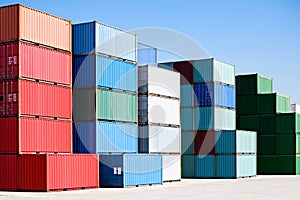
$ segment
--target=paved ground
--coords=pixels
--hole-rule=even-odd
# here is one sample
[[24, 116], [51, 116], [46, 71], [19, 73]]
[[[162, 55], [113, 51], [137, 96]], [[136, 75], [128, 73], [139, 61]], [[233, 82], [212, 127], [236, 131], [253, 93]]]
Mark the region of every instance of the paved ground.
[[10, 200], [37, 199], [45, 199], [54, 200], [71, 199], [80, 200], [85, 199], [89, 200], [96, 199], [102, 199], [106, 200], [115, 199], [124, 200], [122, 199], [139, 200], [184, 199], [191, 199], [220, 200], [224, 199], [233, 200], [237, 199], [238, 200], [265, 200], [269, 199], [276, 200], [292, 200], [299, 199], [300, 193], [300, 176], [259, 176], [255, 178], [251, 178], [235, 180], [189, 180], [185, 179], [180, 182], [172, 183], [168, 183], [162, 186], [147, 186], [135, 188], [115, 189], [94, 189], [75, 191], [56, 192], [44, 193], [16, 192], [0, 192], [0, 199]]

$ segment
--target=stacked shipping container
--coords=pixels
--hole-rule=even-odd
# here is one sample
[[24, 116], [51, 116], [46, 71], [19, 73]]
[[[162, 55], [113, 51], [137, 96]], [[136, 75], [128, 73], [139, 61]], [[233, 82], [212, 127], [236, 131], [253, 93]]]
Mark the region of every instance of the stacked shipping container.
[[[162, 160], [161, 155], [138, 155], [138, 148], [137, 87], [138, 86], [137, 57], [137, 39], [136, 35], [99, 23], [97, 21], [73, 25], [73, 118], [74, 122], [73, 143], [73, 148], [74, 152], [83, 153], [93, 153], [100, 154], [100, 187], [121, 187], [148, 184], [161, 184], [162, 180], [161, 170]], [[147, 161], [148, 165], [144, 165]]]
[[237, 124], [238, 128], [243, 129], [257, 131], [258, 135], [258, 174], [300, 174], [300, 160], [298, 156], [300, 152], [299, 145], [300, 137], [298, 133], [300, 132], [300, 114], [290, 112], [290, 98], [273, 93], [273, 83], [272, 79], [261, 76], [257, 74], [251, 74], [247, 75], [241, 75], [236, 77], [237, 95]]
[[180, 112], [180, 74], [178, 73], [148, 65], [140, 66], [138, 70], [138, 106], [139, 134], [139, 153], [158, 153], [162, 155], [162, 160], [163, 168], [162, 173], [163, 177], [163, 181], [175, 181], [181, 179], [181, 166], [180, 162], [181, 144]]
[[[256, 176], [256, 155], [255, 144], [256, 133], [252, 132], [251, 133], [240, 131], [236, 131], [235, 118], [235, 78], [234, 74], [235, 70], [234, 66], [219, 61], [214, 59], [205, 59], [193, 61], [183, 61], [171, 63], [163, 63], [158, 66], [162, 68], [172, 69], [181, 73], [181, 117], [182, 139], [182, 177], [210, 178], [214, 177], [221, 178], [232, 178]], [[236, 147], [249, 140], [252, 141], [249, 145], [252, 150], [242, 151], [236, 150]], [[225, 147], [231, 151], [223, 151]], [[228, 141], [222, 143], [219, 141]]]
[[157, 66], [157, 56], [158, 52], [157, 48], [155, 48], [145, 44], [139, 42], [138, 45], [138, 66], [148, 65]]
[[[72, 68], [71, 57], [71, 22], [21, 5], [0, 7], [0, 118], [0, 161], [1, 171], [0, 190], [27, 190], [44, 191], [88, 187], [97, 187], [99, 181], [93, 177], [98, 173], [98, 165], [95, 161], [97, 157], [89, 156], [71, 155], [72, 108], [71, 85], [71, 72]], [[84, 172], [91, 166], [93, 170], [89, 174]], [[69, 176], [65, 176], [66, 168], [68, 164]], [[69, 175], [76, 180], [80, 177], [82, 181], [73, 181]], [[55, 162], [61, 164], [52, 167]], [[69, 153], [67, 154], [54, 154], [55, 153]], [[78, 165], [74, 166], [75, 161]]]

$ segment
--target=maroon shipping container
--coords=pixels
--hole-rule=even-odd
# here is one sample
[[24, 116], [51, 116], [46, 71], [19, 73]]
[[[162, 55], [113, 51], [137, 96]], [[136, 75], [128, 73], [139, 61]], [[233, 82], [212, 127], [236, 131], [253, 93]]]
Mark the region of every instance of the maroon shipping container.
[[99, 165], [98, 156], [93, 154], [24, 154], [20, 155], [13, 155], [9, 156], [5, 155], [0, 155], [0, 173], [1, 177], [0, 182], [0, 190], [11, 190], [34, 191], [50, 191], [70, 189], [95, 188], [99, 187]]
[[71, 144], [72, 136], [72, 124], [71, 120], [67, 121], [63, 120], [54, 120], [38, 118], [32, 118], [22, 117], [20, 118], [15, 117], [11, 118], [0, 118], [0, 153], [37, 153], [35, 152], [44, 153], [56, 153], [54, 152], [63, 153], [71, 153], [72, 148]]
[[63, 52], [61, 51], [57, 51], [35, 45], [19, 42], [14, 42], [10, 43], [0, 44], [0, 78], [8, 78], [10, 79], [18, 77], [24, 77], [28, 78], [41, 80], [58, 83], [62, 84], [71, 85], [72, 65], [72, 58], [70, 53]]
[[194, 154], [197, 155], [205, 155], [210, 154], [215, 155], [215, 131], [197, 131], [194, 141]]
[[17, 155], [0, 155], [0, 190], [8, 190], [12, 191], [17, 190]]
[[174, 62], [173, 65], [173, 69], [181, 74], [181, 79], [180, 77], [181, 84], [192, 84], [193, 82], [193, 62], [191, 61], [183, 61], [179, 62]]
[[0, 116], [19, 116], [23, 115], [34, 116], [41, 116], [45, 117], [58, 118], [71, 119], [72, 115], [72, 99], [71, 88], [63, 86], [25, 80], [7, 80], [3, 81], [0, 81]]
[[87, 154], [83, 155], [77, 154], [42, 154], [38, 155], [23, 155], [19, 156], [18, 164], [20, 169], [19, 174], [20, 178], [19, 185], [19, 190], [34, 191], [46, 191], [68, 189], [95, 188], [99, 187], [99, 165], [98, 156], [93, 154]]

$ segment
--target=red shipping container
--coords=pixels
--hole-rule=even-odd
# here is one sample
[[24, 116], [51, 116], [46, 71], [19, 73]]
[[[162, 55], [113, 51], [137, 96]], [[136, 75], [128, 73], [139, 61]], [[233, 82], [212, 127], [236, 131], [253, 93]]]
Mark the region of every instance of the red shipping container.
[[71, 52], [71, 36], [72, 30], [71, 21], [60, 18], [37, 10], [20, 5], [12, 5], [10, 6], [5, 6], [0, 8], [0, 41], [24, 40], [29, 41], [36, 43], [45, 45]]
[[197, 131], [194, 141], [194, 154], [197, 155], [206, 155], [210, 154], [211, 155], [215, 155], [215, 131]]
[[95, 188], [99, 187], [99, 165], [98, 156], [93, 154], [47, 154], [39, 154], [35, 155], [29, 154], [24, 154], [19, 156], [18, 164], [20, 169], [19, 174], [20, 179], [19, 182], [19, 190], [32, 191], [48, 191], [68, 189]]
[[179, 62], [174, 62], [173, 65], [173, 69], [181, 74], [180, 80], [181, 82], [181, 84], [192, 84], [193, 82], [193, 62], [191, 61], [183, 61]]
[[54, 152], [63, 153], [71, 153], [72, 148], [71, 144], [72, 136], [72, 122], [63, 120], [53, 120], [38, 118], [31, 118], [23, 117], [19, 118], [16, 117], [12, 118], [0, 118], [0, 153], [37, 153], [35, 152], [44, 153], [56, 153]]
[[35, 82], [26, 80], [7, 80], [3, 81], [0, 81], [0, 111], [4, 109], [4, 115], [3, 110], [1, 116], [19, 116], [23, 115], [34, 116], [41, 116], [45, 117], [71, 119], [72, 115], [72, 99], [71, 88], [63, 86], [39, 82]]
[[0, 155], [0, 190], [17, 190], [17, 155]]
[[71, 85], [72, 65], [72, 58], [70, 53], [63, 52], [61, 51], [57, 51], [35, 45], [19, 42], [13, 42], [11, 43], [0, 44], [0, 78], [7, 78], [12, 79], [18, 77], [22, 77], [41, 80], [58, 83], [62, 84]]

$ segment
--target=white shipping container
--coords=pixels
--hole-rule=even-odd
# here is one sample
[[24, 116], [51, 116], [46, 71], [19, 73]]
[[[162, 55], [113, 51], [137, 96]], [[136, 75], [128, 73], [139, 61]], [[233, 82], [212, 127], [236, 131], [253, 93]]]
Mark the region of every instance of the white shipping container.
[[181, 180], [181, 155], [179, 154], [162, 154], [162, 162], [163, 168], [162, 173], [163, 177], [163, 181], [177, 181]]
[[237, 130], [236, 131], [236, 152], [239, 153], [252, 153], [256, 154], [257, 152], [257, 133], [253, 131]]
[[153, 125], [148, 125], [146, 126], [139, 126], [139, 152], [142, 153], [180, 153], [181, 151], [181, 129], [179, 128], [172, 127], [168, 127]]
[[148, 65], [140, 67], [139, 68], [139, 93], [144, 94], [150, 93], [151, 94], [155, 94], [167, 96], [169, 97], [180, 98], [180, 74], [177, 72], [172, 71], [161, 68], [155, 67]]
[[296, 104], [291, 104], [290, 108], [291, 110], [291, 112], [295, 113], [300, 114], [300, 105]]
[[161, 97], [155, 96], [139, 96], [138, 99], [138, 119], [139, 123], [151, 123], [164, 125], [175, 125], [179, 126], [180, 124], [180, 102], [179, 100]]

